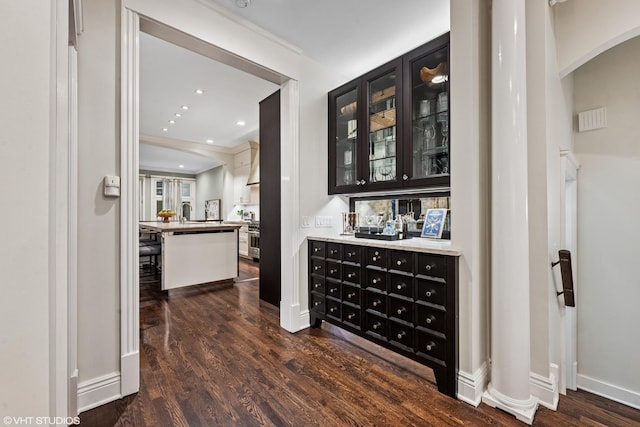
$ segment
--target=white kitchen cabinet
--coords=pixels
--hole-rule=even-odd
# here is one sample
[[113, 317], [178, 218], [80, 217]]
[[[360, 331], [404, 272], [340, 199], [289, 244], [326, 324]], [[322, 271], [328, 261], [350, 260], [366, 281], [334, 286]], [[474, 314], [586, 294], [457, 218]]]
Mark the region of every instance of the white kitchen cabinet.
[[248, 236], [248, 225], [243, 225], [239, 230], [239, 245], [238, 252], [240, 256], [249, 258], [248, 257], [248, 249], [249, 245]]

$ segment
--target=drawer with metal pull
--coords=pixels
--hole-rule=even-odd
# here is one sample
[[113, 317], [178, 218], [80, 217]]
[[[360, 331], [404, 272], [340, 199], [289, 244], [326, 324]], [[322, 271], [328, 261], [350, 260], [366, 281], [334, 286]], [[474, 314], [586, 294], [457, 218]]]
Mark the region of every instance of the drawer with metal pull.
[[399, 251], [390, 251], [389, 258], [389, 263], [388, 268], [391, 270], [397, 270], [405, 272], [412, 273], [413, 271], [413, 253], [409, 252]]
[[321, 259], [319, 259], [311, 258], [311, 265], [310, 270], [312, 274], [320, 276], [324, 276], [325, 272], [325, 261]]
[[445, 274], [446, 270], [445, 265], [445, 257], [441, 255], [431, 254], [419, 253], [417, 257], [417, 264], [415, 274], [441, 278], [445, 278]]
[[387, 292], [387, 276], [386, 272], [378, 270], [370, 269], [366, 269], [367, 278], [367, 282], [366, 280], [367, 287], [374, 288], [382, 292]]
[[324, 294], [325, 292], [325, 281], [323, 277], [314, 276], [312, 275], [310, 279], [310, 288], [312, 292], [316, 292], [320, 294]]
[[341, 280], [341, 264], [338, 262], [332, 262], [328, 260], [326, 262], [326, 276], [332, 278], [339, 280]]
[[414, 288], [413, 277], [409, 275], [393, 274], [389, 274], [389, 280], [388, 293], [391, 295], [399, 295], [408, 298], [413, 298]]
[[446, 312], [422, 305], [416, 304], [416, 326], [425, 328], [445, 334], [446, 332]]
[[359, 308], [353, 307], [349, 305], [343, 304], [342, 307], [343, 321], [349, 323], [353, 326], [360, 328], [361, 322], [361, 317], [360, 319], [361, 313]]
[[347, 264], [342, 264], [343, 274], [343, 281], [358, 285], [359, 287], [360, 283], [361, 267]]
[[352, 263], [357, 264], [361, 264], [361, 247], [352, 245], [344, 245], [342, 251], [343, 257], [343, 261]]
[[324, 314], [325, 306], [325, 300], [324, 296], [319, 295], [315, 294], [311, 294], [310, 303], [310, 309], [317, 313]]
[[330, 259], [341, 260], [342, 250], [342, 245], [337, 243], [327, 243], [327, 253], [326, 258]]
[[371, 291], [367, 291], [366, 296], [367, 301], [366, 302], [366, 307], [371, 310], [379, 312], [386, 315], [387, 303], [387, 297], [386, 295]]
[[416, 285], [414, 299], [418, 301], [423, 301], [432, 304], [442, 306], [444, 307], [446, 303], [446, 287], [445, 283], [439, 281], [417, 278], [415, 279]]
[[337, 320], [341, 320], [341, 303], [333, 300], [327, 299], [326, 302], [326, 311], [327, 315], [331, 316], [337, 319]]
[[368, 334], [373, 334], [376, 338], [381, 339], [386, 341], [387, 335], [388, 322], [386, 318], [381, 317], [371, 313], [366, 313], [366, 329]]
[[382, 268], [387, 268], [387, 252], [385, 249], [377, 248], [373, 248], [369, 247], [371, 248], [367, 248], [367, 255], [366, 264]]
[[389, 297], [388, 305], [388, 309], [387, 313], [389, 317], [393, 317], [412, 324], [413, 322], [413, 302], [402, 299], [395, 298]]
[[360, 288], [344, 284], [343, 287], [343, 300], [359, 306], [360, 304], [360, 292], [361, 292]]
[[310, 256], [324, 258], [325, 256], [325, 242], [319, 241], [311, 241], [310, 248]]
[[391, 343], [401, 348], [406, 351], [413, 352], [414, 342], [414, 330], [412, 327], [392, 321], [388, 321], [388, 338]]
[[416, 353], [421, 356], [426, 355], [445, 362], [447, 353], [446, 344], [446, 340], [426, 332], [418, 331], [417, 333], [416, 348]]
[[338, 282], [336, 282], [332, 280], [328, 280], [326, 283], [326, 295], [337, 299], [341, 299], [342, 292], [342, 284]]

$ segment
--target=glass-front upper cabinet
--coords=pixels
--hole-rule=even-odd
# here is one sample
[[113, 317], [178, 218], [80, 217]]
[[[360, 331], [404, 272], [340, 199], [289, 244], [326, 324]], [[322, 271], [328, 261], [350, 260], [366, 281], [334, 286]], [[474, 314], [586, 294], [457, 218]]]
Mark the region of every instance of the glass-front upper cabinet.
[[359, 81], [357, 80], [346, 84], [333, 91], [329, 95], [329, 188], [337, 192], [348, 192], [356, 190], [360, 184], [362, 169], [359, 160], [360, 151], [358, 141], [359, 110]]
[[450, 144], [449, 77], [449, 61], [448, 34], [405, 55], [403, 64], [405, 81], [408, 86], [405, 90], [405, 96], [409, 102], [406, 106], [407, 122], [410, 126], [406, 130], [406, 141], [409, 146], [405, 151], [406, 185], [449, 185], [450, 163]]
[[400, 128], [401, 112], [401, 105], [396, 101], [400, 100], [402, 77], [401, 71], [402, 63], [398, 60], [388, 64], [368, 74], [363, 77], [366, 93], [367, 122], [366, 147], [366, 172], [364, 188], [371, 189], [398, 187], [398, 172], [401, 167], [402, 157]]

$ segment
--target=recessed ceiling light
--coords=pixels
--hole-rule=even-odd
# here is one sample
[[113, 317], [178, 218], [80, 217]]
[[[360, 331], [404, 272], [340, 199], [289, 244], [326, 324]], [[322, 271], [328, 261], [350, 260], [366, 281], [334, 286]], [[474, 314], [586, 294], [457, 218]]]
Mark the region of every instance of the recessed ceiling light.
[[213, 144], [214, 142], [214, 140], [212, 139], [208, 139], [205, 141], [209, 144]]
[[168, 128], [163, 128], [162, 130], [163, 132], [167, 132], [168, 130]]
[[177, 117], [181, 117], [181, 113], [175, 113], [176, 118]]
[[179, 167], [180, 168], [184, 168], [184, 165], [180, 164]]
[[205, 92], [201, 89], [197, 89], [194, 91], [198, 94], [202, 94]]
[[243, 121], [237, 121], [237, 125], [241, 126], [245, 126], [246, 123]]
[[241, 8], [245, 8], [249, 6], [251, 2], [249, 1], [251, 0], [235, 0], [235, 3], [237, 7]]
[[183, 105], [181, 106], [182, 110], [188, 110], [189, 108], [187, 105]]
[[175, 124], [175, 120], [169, 120], [170, 125], [171, 124]]

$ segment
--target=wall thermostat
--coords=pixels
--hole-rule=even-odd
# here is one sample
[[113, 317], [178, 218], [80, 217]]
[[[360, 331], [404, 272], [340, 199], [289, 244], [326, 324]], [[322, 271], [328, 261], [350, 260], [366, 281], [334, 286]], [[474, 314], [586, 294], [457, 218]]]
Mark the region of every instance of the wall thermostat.
[[105, 176], [104, 181], [104, 196], [109, 197], [120, 197], [120, 176]]

